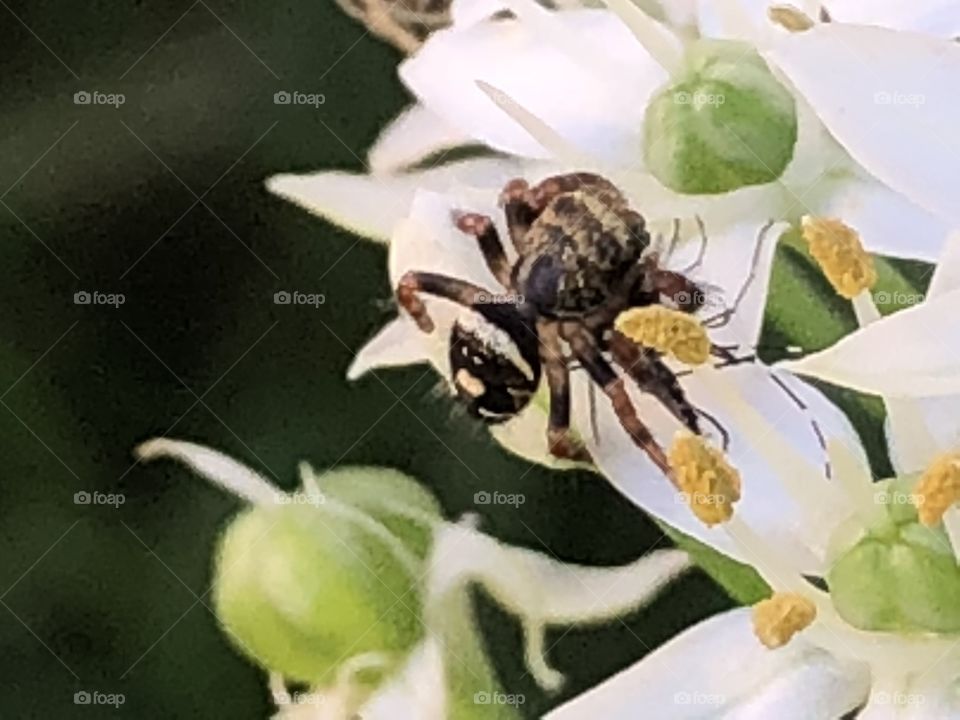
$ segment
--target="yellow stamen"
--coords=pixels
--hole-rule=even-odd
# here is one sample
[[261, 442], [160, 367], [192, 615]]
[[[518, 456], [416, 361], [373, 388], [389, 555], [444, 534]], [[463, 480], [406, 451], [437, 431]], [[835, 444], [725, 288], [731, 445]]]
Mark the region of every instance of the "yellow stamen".
[[810, 252], [838, 294], [847, 299], [853, 299], [862, 292], [871, 288], [877, 282], [877, 275], [873, 260], [863, 247], [859, 234], [852, 228], [836, 219], [815, 218], [808, 216], [803, 219], [803, 237], [808, 244]]
[[813, 20], [799, 9], [789, 4], [771, 6], [768, 10], [768, 16], [771, 21], [781, 26], [791, 32], [803, 32], [812, 29], [815, 25]]
[[960, 453], [948, 453], [937, 458], [923, 474], [916, 489], [919, 520], [925, 525], [933, 526], [941, 522], [946, 511], [960, 499]]
[[708, 527], [728, 521], [733, 516], [733, 504], [741, 498], [741, 481], [739, 472], [728, 463], [722, 452], [708, 445], [701, 437], [688, 433], [678, 433], [669, 452], [669, 461], [679, 488], [694, 514]]
[[784, 646], [799, 632], [810, 626], [816, 618], [817, 612], [815, 604], [810, 600], [799, 594], [793, 593], [777, 593], [753, 606], [753, 617], [754, 633], [763, 645], [772, 650]]
[[658, 305], [634, 308], [620, 314], [615, 323], [616, 329], [638, 344], [673, 356], [679, 361], [689, 365], [699, 365], [705, 363], [710, 357], [711, 343], [705, 329], [697, 319], [688, 314]]

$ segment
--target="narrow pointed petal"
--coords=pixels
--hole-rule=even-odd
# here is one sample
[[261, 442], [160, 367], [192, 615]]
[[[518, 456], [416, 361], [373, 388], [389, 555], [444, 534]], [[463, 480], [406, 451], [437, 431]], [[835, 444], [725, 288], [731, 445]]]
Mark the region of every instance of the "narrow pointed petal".
[[403, 112], [384, 129], [368, 154], [368, 163], [373, 174], [391, 172], [417, 164], [434, 154], [470, 142], [470, 137], [452, 127], [424, 106], [415, 104]]
[[488, 189], [495, 195], [506, 181], [522, 173], [523, 166], [519, 161], [502, 158], [484, 158], [454, 163], [422, 171], [380, 177], [342, 172], [322, 172], [304, 175], [276, 175], [267, 181], [268, 190], [300, 206], [310, 212], [360, 235], [374, 240], [387, 241], [399, 221], [408, 215], [412, 199], [418, 189], [444, 190], [462, 185]]
[[901, 0], [843, 0], [828, 4], [833, 19], [839, 22], [872, 25], [894, 29], [926, 33], [943, 38], [954, 38], [960, 35], [960, 11], [955, 0], [912, 0], [908, 3]]
[[934, 271], [928, 291], [927, 298], [933, 299], [954, 290], [960, 289], [960, 231], [955, 231], [949, 236], [940, 256]]
[[347, 379], [352, 381], [358, 379], [368, 372], [379, 368], [394, 367], [427, 362], [429, 358], [425, 350], [423, 339], [420, 332], [412, 321], [404, 317], [399, 317], [387, 325], [359, 351], [347, 372]]
[[169, 458], [181, 461], [200, 475], [233, 494], [254, 504], [271, 504], [276, 502], [282, 493], [261, 475], [230, 457], [211, 448], [190, 442], [169, 440], [165, 438], [157, 438], [146, 441], [136, 448], [135, 453], [141, 460], [150, 461], [160, 458]]
[[781, 363], [782, 367], [798, 374], [816, 378], [865, 393], [889, 397], [927, 397], [960, 393], [960, 317], [956, 310], [960, 297], [960, 291], [953, 291], [937, 298], [896, 313], [857, 331], [827, 349], [798, 360]]
[[960, 185], [960, 164], [947, 160], [957, 152], [956, 128], [960, 125], [960, 97], [955, 91], [955, 79], [960, 73], [960, 44], [932, 37], [867, 26], [826, 23], [805, 32], [787, 35], [779, 39], [765, 55], [819, 112], [821, 119], [841, 144], [869, 173], [926, 209], [957, 225], [960, 220], [960, 208], [953, 189]]
[[[479, 141], [506, 152], [537, 158], [549, 157], [549, 153], [522, 128], [506, 115], [477, 86], [477, 80], [500, 89], [582, 150], [614, 160], [622, 160], [624, 152], [639, 158], [639, 134], [647, 99], [667, 76], [613, 13], [593, 10], [559, 12], [547, 18], [581, 41], [581, 47], [567, 48], [521, 19], [497, 19], [435, 33], [421, 50], [400, 66], [401, 79], [426, 107], [450, 124]], [[588, 59], [592, 56], [609, 57], [624, 71], [615, 84], [597, 74]]]
[[445, 527], [437, 540], [439, 544], [435, 556], [433, 592], [442, 593], [468, 582], [478, 582], [505, 608], [521, 617], [534, 617], [543, 625], [576, 625], [603, 622], [628, 613], [649, 603], [662, 589], [691, 566], [686, 553], [676, 550], [662, 550], [645, 555], [634, 562], [620, 567], [593, 567], [564, 563], [543, 553], [508, 545], [460, 524]]
[[[804, 572], [817, 573], [824, 569], [819, 528], [811, 527], [808, 508], [799, 505], [778, 477], [787, 470], [799, 472], [792, 459], [784, 457], [782, 466], [772, 465], [757, 449], [765, 440], [739, 421], [725, 399], [732, 396], [760, 412], [772, 431], [781, 436], [805, 463], [810, 488], [823, 481], [827, 454], [821, 436], [835, 437], [854, 449], [860, 445], [856, 434], [840, 411], [813, 388], [799, 383], [790, 388], [810, 410], [804, 410], [770, 377], [770, 369], [752, 363], [708, 374], [696, 373], [681, 380], [690, 402], [712, 415], [731, 437], [727, 457], [742, 475], [743, 496], [733, 512]], [[737, 560], [750, 561], [721, 526], [707, 528], [694, 515], [673, 486], [635, 445], [620, 425], [603, 394], [598, 392], [596, 410], [599, 432], [597, 438], [590, 433], [589, 398], [581, 384], [573, 403], [578, 430], [588, 439], [588, 445], [600, 471], [632, 502], [670, 525]], [[661, 446], [669, 446], [680, 424], [650, 397], [634, 394], [639, 416], [647, 422]], [[723, 439], [713, 423], [704, 418], [701, 427], [718, 447]]]
[[866, 248], [876, 254], [935, 262], [940, 255], [951, 227], [950, 223], [921, 207], [902, 194], [868, 177], [857, 177], [825, 182], [816, 191], [823, 198], [816, 208], [818, 216], [839, 218], [858, 231]]
[[834, 720], [854, 708], [868, 695], [869, 681], [867, 669], [846, 664], [796, 638], [788, 645], [775, 651], [767, 650], [753, 636], [750, 609], [742, 608], [713, 617], [684, 632], [633, 666], [546, 715], [544, 720], [630, 720], [643, 717], [668, 717], [672, 720], [704, 720], [723, 717], [732, 720], [750, 720], [773, 717], [795, 720]]

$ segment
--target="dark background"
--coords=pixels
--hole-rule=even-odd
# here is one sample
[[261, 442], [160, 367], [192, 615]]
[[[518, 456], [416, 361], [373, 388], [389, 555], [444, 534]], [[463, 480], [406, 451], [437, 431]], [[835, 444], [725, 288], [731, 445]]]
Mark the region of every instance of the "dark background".
[[[384, 249], [343, 232], [267, 194], [262, 183], [271, 173], [332, 168], [361, 170], [365, 150], [407, 98], [394, 73], [399, 54], [368, 36], [328, 0], [237, 2], [0, 1], [0, 263], [0, 401], [3, 478], [0, 488], [0, 712], [4, 718], [188, 717], [261, 718], [271, 711], [262, 673], [235, 653], [208, 610], [212, 544], [239, 504], [172, 463], [135, 467], [130, 451], [140, 440], [163, 434], [209, 444], [245, 461], [290, 488], [298, 459], [308, 459], [319, 469], [356, 462], [398, 467], [430, 485], [451, 517], [477, 509], [471, 498], [480, 489], [525, 493], [525, 506], [483, 509], [488, 530], [510, 542], [544, 550], [564, 560], [608, 564], [627, 562], [665, 541], [655, 526], [598, 478], [585, 473], [556, 474], [509, 457], [433, 390], [438, 378], [421, 367], [391, 372], [350, 385], [343, 378], [353, 353], [390, 315]], [[553, 633], [552, 662], [571, 675], [562, 697], [574, 694], [637, 659], [682, 627], [730, 603], [706, 577], [696, 571], [648, 609], [604, 629]], [[562, 698], [544, 697], [524, 674], [518, 626], [481, 596], [479, 614], [506, 689], [527, 695], [526, 711], [536, 716]], [[285, 288], [326, 294], [320, 310], [273, 305], [273, 292]], [[325, 94], [321, 109], [273, 105], [273, 93], [282, 89]], [[79, 690], [125, 694], [121, 709], [74, 705]], [[73, 93], [82, 90], [125, 94], [123, 107], [74, 105]], [[121, 308], [74, 305], [75, 291], [125, 294]], [[76, 505], [76, 491], [123, 492], [123, 507]]]

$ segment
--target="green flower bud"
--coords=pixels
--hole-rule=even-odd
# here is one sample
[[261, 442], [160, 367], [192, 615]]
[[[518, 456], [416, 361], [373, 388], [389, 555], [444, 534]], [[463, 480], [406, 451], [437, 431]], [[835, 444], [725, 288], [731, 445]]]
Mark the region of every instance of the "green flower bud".
[[747, 186], [772, 182], [781, 176], [793, 157], [798, 131], [797, 111], [793, 96], [773, 75], [764, 61], [755, 50], [743, 43], [717, 40], [699, 40], [687, 52], [684, 71], [652, 99], [646, 111], [644, 133], [644, 156], [649, 170], [667, 187], [685, 194], [719, 194]]
[[[219, 619], [240, 650], [257, 663], [288, 678], [322, 686], [334, 683], [337, 671], [349, 658], [368, 653], [382, 654], [388, 662], [379, 677], [370, 678], [372, 686], [385, 678], [421, 640], [423, 632], [420, 580], [431, 535], [429, 517], [440, 518], [433, 498], [410, 480], [395, 472], [365, 469], [340, 471], [316, 478], [305, 468], [305, 483], [315, 484], [320, 496], [309, 489], [275, 505], [256, 505], [233, 521], [222, 538], [216, 560], [214, 602]], [[409, 513], [422, 519], [410, 520]]]
[[913, 492], [917, 477], [878, 482], [875, 500], [887, 509], [887, 520], [840, 557], [827, 577], [832, 599], [839, 614], [852, 625], [865, 631], [960, 633], [960, 574], [948, 538], [942, 528], [930, 528], [918, 523], [916, 505], [919, 499]]

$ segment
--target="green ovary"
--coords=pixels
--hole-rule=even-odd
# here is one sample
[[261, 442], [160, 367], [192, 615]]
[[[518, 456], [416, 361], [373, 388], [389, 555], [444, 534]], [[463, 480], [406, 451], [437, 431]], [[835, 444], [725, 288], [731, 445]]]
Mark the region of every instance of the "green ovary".
[[960, 572], [947, 535], [941, 527], [931, 528], [918, 523], [913, 491], [917, 478], [902, 478], [877, 484], [878, 500], [885, 503], [887, 520], [841, 555], [826, 578], [834, 605], [840, 615], [853, 626], [868, 631], [955, 633], [960, 632]]
[[683, 73], [653, 98], [647, 109], [644, 130], [644, 155], [648, 168], [667, 187], [686, 194], [719, 194], [747, 186], [772, 182], [781, 176], [793, 158], [798, 131], [795, 101], [787, 89], [778, 82], [757, 52], [745, 44], [729, 41], [704, 40], [695, 44], [688, 52]]

